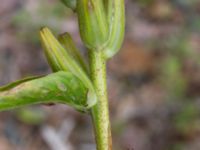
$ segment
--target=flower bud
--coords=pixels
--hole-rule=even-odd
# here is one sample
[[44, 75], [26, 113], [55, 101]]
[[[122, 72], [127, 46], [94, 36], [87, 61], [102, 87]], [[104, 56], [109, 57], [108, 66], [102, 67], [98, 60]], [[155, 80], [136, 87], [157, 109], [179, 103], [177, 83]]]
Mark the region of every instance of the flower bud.
[[105, 12], [103, 2], [102, 0], [77, 0], [77, 10], [79, 25], [80, 34], [83, 41], [87, 48], [95, 50], [100, 50], [102, 46], [106, 41], [108, 37], [108, 24], [107, 24]]
[[65, 33], [61, 35], [59, 35], [58, 39], [59, 41], [62, 45], [68, 52], [73, 59], [76, 60], [76, 61], [85, 72], [88, 73], [88, 70], [85, 62], [79, 51], [74, 42], [72, 38], [69, 33]]
[[124, 36], [125, 20], [125, 13], [124, 4], [124, 0], [106, 0], [108, 1], [104, 1], [104, 5], [107, 13], [107, 20], [109, 27], [109, 37], [106, 44], [104, 50], [105, 48], [104, 54], [106, 58], [110, 58], [117, 53], [121, 46], [123, 41]]
[[52, 69], [57, 69], [54, 71], [61, 71], [59, 70], [70, 72], [75, 76], [80, 79], [89, 90], [88, 91], [88, 102], [89, 106], [91, 106], [95, 104], [97, 100], [96, 94], [92, 83], [88, 76], [77, 62], [71, 55], [70, 56], [69, 50], [65, 50], [63, 46], [61, 45], [48, 28], [45, 27], [41, 29], [40, 34], [41, 40], [44, 46], [45, 53], [48, 59], [48, 61], [51, 66], [52, 67], [56, 67]]

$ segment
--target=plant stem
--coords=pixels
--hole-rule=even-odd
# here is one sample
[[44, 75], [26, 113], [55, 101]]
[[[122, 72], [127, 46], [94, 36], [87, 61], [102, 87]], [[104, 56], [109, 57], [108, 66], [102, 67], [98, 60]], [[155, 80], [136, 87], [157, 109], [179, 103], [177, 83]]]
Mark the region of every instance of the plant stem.
[[91, 110], [91, 114], [93, 122], [95, 135], [96, 143], [97, 150], [112, 150], [112, 140], [110, 127], [109, 114], [108, 104], [107, 93], [106, 74], [106, 62], [104, 58], [103, 59], [103, 55], [102, 51], [89, 50], [90, 63], [91, 77], [91, 78], [93, 82], [97, 96], [98, 98], [97, 103]]

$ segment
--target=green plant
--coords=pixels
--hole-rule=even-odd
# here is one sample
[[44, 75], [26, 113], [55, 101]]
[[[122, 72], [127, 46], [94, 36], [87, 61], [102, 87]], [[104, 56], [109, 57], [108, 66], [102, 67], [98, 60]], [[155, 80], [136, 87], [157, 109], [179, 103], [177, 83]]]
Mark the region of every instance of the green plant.
[[114, 55], [119, 50], [123, 40], [124, 32], [124, 0], [61, 0], [65, 5], [73, 10], [77, 14], [78, 18], [80, 33], [82, 40], [88, 50], [89, 58], [89, 68], [83, 59], [75, 45], [70, 35], [67, 33], [60, 35], [57, 40], [53, 35], [49, 29], [45, 27], [40, 30], [40, 35], [47, 59], [54, 73], [46, 76], [36, 77], [30, 77], [7, 85], [0, 88], [0, 109], [1, 111], [22, 106], [39, 103], [63, 103], [73, 107], [79, 111], [88, 113], [92, 116], [97, 146], [98, 150], [112, 150], [112, 141], [110, 127], [106, 83], [106, 61]]

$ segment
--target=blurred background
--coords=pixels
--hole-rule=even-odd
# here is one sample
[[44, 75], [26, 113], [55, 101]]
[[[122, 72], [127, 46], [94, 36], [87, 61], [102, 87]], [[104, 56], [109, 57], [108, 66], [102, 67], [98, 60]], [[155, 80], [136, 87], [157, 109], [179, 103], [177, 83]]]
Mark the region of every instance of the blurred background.
[[[114, 150], [200, 150], [200, 0], [126, 0], [126, 34], [123, 46], [119, 53], [108, 62], [108, 80], [109, 98]], [[51, 72], [43, 53], [39, 39], [38, 31], [43, 26], [47, 26], [52, 29], [55, 35], [66, 31], [71, 33], [83, 55], [87, 56], [79, 35], [76, 16], [73, 12], [65, 7], [57, 0], [1, 0], [0, 9], [0, 85], [31, 75], [36, 75], [47, 74]], [[0, 113], [0, 150], [95, 150], [94, 139], [90, 117], [79, 113], [67, 106], [61, 105], [55, 105], [51, 106], [39, 105]]]

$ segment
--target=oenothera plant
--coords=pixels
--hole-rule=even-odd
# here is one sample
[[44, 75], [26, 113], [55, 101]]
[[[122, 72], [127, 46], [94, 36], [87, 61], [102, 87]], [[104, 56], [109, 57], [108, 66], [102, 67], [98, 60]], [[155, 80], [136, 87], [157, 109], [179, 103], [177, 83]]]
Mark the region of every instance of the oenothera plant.
[[112, 142], [109, 119], [109, 115], [106, 82], [106, 61], [118, 52], [122, 43], [124, 34], [124, 0], [61, 0], [65, 5], [73, 10], [77, 14], [81, 38], [88, 51], [89, 59], [88, 63], [85, 62], [71, 37], [68, 33], [64, 33], [56, 38], [46, 26], [40, 30], [40, 37], [48, 62], [52, 69], [53, 73], [47, 76], [31, 77], [14, 82], [0, 88], [0, 110], [9, 110], [9, 109], [32, 104], [45, 103], [62, 103], [71, 106], [77, 110], [91, 115], [93, 121], [96, 141], [97, 149], [100, 150], [112, 150]]

